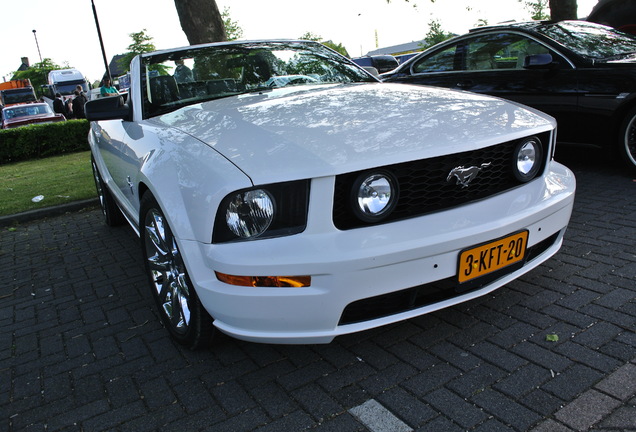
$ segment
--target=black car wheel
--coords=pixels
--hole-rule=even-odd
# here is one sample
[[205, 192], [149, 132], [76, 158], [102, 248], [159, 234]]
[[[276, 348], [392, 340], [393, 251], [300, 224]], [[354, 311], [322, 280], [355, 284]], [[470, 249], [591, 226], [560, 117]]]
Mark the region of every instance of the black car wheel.
[[93, 157], [91, 157], [92, 170], [98, 197], [105, 223], [109, 226], [117, 226], [123, 224], [125, 221], [124, 217], [107, 187], [104, 182], [100, 174]]
[[635, 110], [630, 111], [622, 125], [619, 137], [619, 150], [623, 158], [632, 169], [636, 169], [636, 108]]
[[186, 269], [175, 238], [161, 209], [156, 200], [149, 192], [143, 196], [141, 203], [141, 243], [146, 271], [148, 275], [152, 291], [162, 322], [177, 342], [192, 349], [207, 347], [211, 343], [214, 333], [213, 320], [203, 307], [195, 291]]

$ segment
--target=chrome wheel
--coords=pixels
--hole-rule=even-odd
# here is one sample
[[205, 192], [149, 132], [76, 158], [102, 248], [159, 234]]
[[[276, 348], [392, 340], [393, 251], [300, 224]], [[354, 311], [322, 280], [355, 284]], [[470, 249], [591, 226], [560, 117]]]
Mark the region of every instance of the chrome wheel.
[[162, 322], [177, 342], [190, 348], [195, 349], [209, 346], [212, 341], [214, 333], [213, 320], [203, 307], [190, 279], [175, 237], [164, 214], [153, 196], [148, 192], [143, 197], [140, 203], [141, 208], [140, 219], [141, 243], [145, 267], [156, 305]]
[[112, 196], [103, 181], [93, 157], [91, 157], [91, 163], [96, 190], [103, 216], [106, 224], [110, 226], [117, 226], [122, 224], [125, 220], [122, 213], [117, 206]]
[[97, 169], [96, 165], [94, 161], [92, 161], [92, 168], [94, 180], [98, 197], [101, 209], [104, 214], [104, 198], [103, 194], [104, 192], [103, 190], [101, 178], [97, 170]]
[[179, 334], [185, 334], [189, 327], [191, 319], [190, 304], [191, 289], [186, 278], [185, 269], [176, 242], [161, 213], [155, 209], [151, 209], [146, 215], [144, 227], [144, 237], [147, 263], [150, 273], [151, 282], [158, 298], [161, 310], [174, 331]]
[[628, 114], [621, 130], [619, 148], [621, 155], [625, 161], [632, 169], [636, 169], [636, 110], [633, 110]]

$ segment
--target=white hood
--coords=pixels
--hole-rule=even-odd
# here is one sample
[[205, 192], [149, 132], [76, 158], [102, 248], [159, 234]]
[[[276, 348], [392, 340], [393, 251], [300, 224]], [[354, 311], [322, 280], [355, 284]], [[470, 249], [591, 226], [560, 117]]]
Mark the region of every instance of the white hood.
[[325, 176], [478, 148], [548, 130], [556, 125], [550, 117], [503, 100], [469, 93], [428, 87], [379, 83], [370, 84], [293, 87], [242, 95], [189, 106], [151, 120], [165, 127], [175, 128], [204, 142], [226, 157], [250, 177], [255, 184]]

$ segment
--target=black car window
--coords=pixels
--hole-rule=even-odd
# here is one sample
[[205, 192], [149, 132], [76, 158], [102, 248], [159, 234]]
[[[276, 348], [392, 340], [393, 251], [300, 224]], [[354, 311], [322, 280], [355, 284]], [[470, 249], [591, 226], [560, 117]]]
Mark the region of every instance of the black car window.
[[456, 54], [458, 51], [458, 45], [454, 45], [450, 47], [437, 52], [430, 56], [426, 56], [414, 63], [412, 67], [412, 73], [416, 74], [420, 73], [445, 72], [460, 69], [455, 67], [456, 59]]
[[412, 74], [469, 70], [474, 71], [517, 69], [523, 69], [525, 57], [529, 55], [549, 53], [548, 48], [540, 43], [523, 35], [515, 33], [490, 33], [462, 40], [451, 46], [424, 57], [415, 62], [412, 67]]
[[531, 39], [519, 34], [513, 33], [494, 33], [476, 37], [469, 40], [467, 44], [467, 70], [492, 70], [515, 69], [522, 69], [524, 62], [526, 56], [536, 54], [548, 53], [548, 49], [541, 44]]

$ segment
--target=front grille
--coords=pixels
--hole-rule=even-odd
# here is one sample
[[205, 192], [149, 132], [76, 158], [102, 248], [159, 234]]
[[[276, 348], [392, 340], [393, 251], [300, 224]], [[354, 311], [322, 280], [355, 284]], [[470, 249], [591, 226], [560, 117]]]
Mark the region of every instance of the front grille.
[[[516, 140], [481, 149], [427, 159], [407, 162], [378, 168], [392, 172], [398, 180], [399, 188], [399, 198], [395, 209], [388, 217], [377, 223], [386, 223], [418, 216], [454, 207], [491, 196], [518, 186], [523, 183], [516, 179], [513, 173], [513, 153], [520, 140]], [[338, 229], [346, 230], [370, 225], [356, 217], [352, 207], [352, 187], [355, 180], [364, 170], [337, 176], [335, 185], [333, 218], [334, 224]], [[450, 171], [459, 166], [469, 167], [474, 166], [479, 167], [487, 162], [491, 164], [481, 171], [468, 187], [457, 185], [455, 179], [447, 181]], [[543, 161], [538, 176], [543, 172], [548, 156], [550, 132], [537, 135], [543, 147]]]
[[558, 232], [528, 249], [526, 255], [526, 260], [518, 266], [511, 266], [464, 284], [459, 284], [456, 277], [449, 278], [418, 286], [382, 295], [359, 300], [347, 305], [342, 314], [338, 325], [343, 325], [361, 322], [388, 316], [437, 303], [446, 300], [477, 290], [532, 261], [555, 244], [559, 237]]

